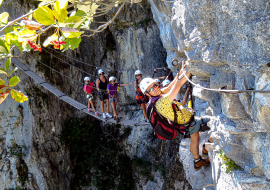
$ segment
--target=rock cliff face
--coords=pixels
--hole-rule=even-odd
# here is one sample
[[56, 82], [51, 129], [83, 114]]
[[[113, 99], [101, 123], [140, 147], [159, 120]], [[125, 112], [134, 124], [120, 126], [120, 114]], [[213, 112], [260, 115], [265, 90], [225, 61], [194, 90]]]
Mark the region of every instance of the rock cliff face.
[[[70, 189], [70, 185], [74, 178], [72, 171], [75, 165], [70, 159], [69, 148], [60, 144], [60, 136], [64, 127], [64, 122], [70, 118], [75, 117], [86, 117], [77, 110], [58, 99], [19, 70], [16, 74], [20, 77], [21, 81], [18, 88], [29, 96], [29, 101], [23, 104], [16, 103], [9, 97], [0, 107], [1, 114], [0, 125], [0, 174], [0, 189], [24, 188], [31, 189], [61, 189], [65, 190]], [[86, 104], [81, 84], [64, 77], [46, 67], [46, 65], [66, 75], [72, 79], [83, 82], [83, 78], [88, 75], [79, 71], [75, 67], [82, 69], [89, 73], [92, 82], [98, 77], [95, 66], [102, 67], [107, 75], [114, 75], [122, 83], [134, 82], [134, 70], [141, 69], [145, 76], [153, 76], [153, 68], [166, 66], [166, 52], [160, 39], [160, 34], [158, 26], [153, 20], [150, 5], [146, 0], [139, 5], [127, 5], [114, 23], [104, 32], [97, 35], [93, 38], [84, 38], [79, 48], [73, 51], [67, 51], [64, 55], [48, 48], [38, 54], [34, 53], [25, 54], [19, 60], [28, 65], [30, 69], [63, 92], [78, 101]], [[123, 143], [124, 152], [132, 159], [137, 157], [149, 162], [153, 166], [158, 166], [158, 169], [151, 169], [151, 180], [141, 174], [139, 168], [134, 167], [134, 177], [137, 189], [166, 189], [170, 188], [181, 189], [187, 189], [191, 188], [185, 177], [183, 167], [177, 158], [180, 139], [165, 143], [153, 138], [151, 126], [131, 126], [131, 134]], [[133, 86], [121, 87], [119, 112], [122, 117], [138, 120], [144, 119], [141, 109], [136, 103]], [[5, 1], [1, 7], [2, 11], [9, 11], [12, 18], [16, 18], [30, 9], [35, 9], [31, 1]], [[124, 72], [120, 75], [112, 69], [118, 69]], [[100, 110], [99, 104], [96, 97], [95, 107]], [[164, 72], [159, 71], [155, 76], [163, 76]], [[88, 121], [96, 123], [98, 122], [90, 117]], [[87, 65], [73, 59], [85, 62], [94, 66]], [[104, 123], [98, 123], [98, 127], [104, 127]], [[101, 19], [109, 19], [113, 14], [113, 10], [111, 15]], [[126, 129], [122, 125], [121, 133]], [[74, 66], [68, 66], [66, 62]], [[46, 35], [40, 38], [45, 39]], [[88, 188], [95, 189], [93, 186]]]
[[[269, 2], [264, 0], [244, 2], [221, 0], [223, 1], [177, 0], [172, 4], [150, 0], [154, 18], [160, 28], [162, 41], [167, 51], [167, 62], [169, 66], [172, 58], [180, 58], [179, 52], [184, 53], [189, 64], [188, 71], [197, 76], [192, 80], [202, 86], [211, 88], [240, 89], [269, 90], [269, 45], [270, 41], [269, 36]], [[268, 149], [269, 125], [268, 119], [269, 111], [269, 93], [220, 94], [203, 90], [197, 87], [192, 91], [195, 97], [195, 108], [200, 116], [211, 115], [211, 134], [214, 139], [214, 143], [211, 148], [212, 154], [212, 166], [213, 182], [211, 178], [211, 172], [207, 169], [194, 174], [191, 161], [192, 157], [188, 150], [189, 139], [181, 142], [179, 155], [183, 161], [188, 179], [194, 189], [200, 189], [208, 183], [214, 183], [218, 189], [269, 189], [269, 164], [269, 153]], [[220, 164], [221, 162], [218, 155], [220, 148], [230, 158], [244, 170], [226, 174]], [[200, 141], [205, 142], [204, 134]], [[201, 181], [203, 173], [205, 179]]]
[[[49, 70], [37, 61], [41, 61], [76, 80], [82, 81], [85, 75], [74, 68], [66, 65], [63, 60], [92, 74], [91, 81], [97, 77], [95, 68], [70, 59], [66, 55], [103, 68], [123, 70], [123, 74], [112, 72], [122, 83], [134, 82], [134, 70], [142, 69], [144, 76], [152, 76], [152, 68], [168, 66], [174, 71], [178, 69], [171, 65], [172, 59], [186, 58], [188, 63], [187, 70], [194, 74], [193, 81], [209, 88], [269, 90], [270, 34], [269, 30], [270, 18], [270, 6], [267, 0], [240, 1], [224, 0], [216, 1], [194, 0], [177, 0], [173, 2], [166, 2], [155, 0], [147, 0], [138, 5], [127, 5], [114, 23], [103, 33], [97, 35], [93, 38], [84, 38], [78, 50], [65, 52], [65, 56], [48, 49], [46, 50], [62, 59], [57, 59], [46, 53], [26, 55], [21, 60], [46, 80], [76, 100], [86, 103], [81, 92], [82, 86]], [[193, 91], [194, 99], [194, 108], [198, 116], [210, 117], [211, 132], [201, 133], [200, 149], [211, 134], [215, 143], [206, 145], [210, 153], [211, 167], [204, 168], [196, 173], [193, 169], [193, 158], [189, 150], [190, 139], [161, 142], [157, 140], [151, 141], [151, 127], [147, 126], [133, 127], [130, 135], [124, 143], [127, 155], [132, 158], [136, 156], [151, 162], [161, 163], [166, 170], [166, 181], [159, 171], [153, 172], [155, 182], [145, 179], [135, 172], [136, 184], [136, 189], [202, 189], [205, 185], [214, 184], [217, 189], [270, 189], [269, 116], [269, 105], [270, 97], [269, 93], [254, 93], [230, 94], [211, 92], [195, 87]], [[19, 181], [29, 180], [24, 187], [31, 189], [69, 189], [69, 184], [73, 177], [71, 170], [74, 165], [69, 161], [69, 149], [60, 145], [59, 136], [62, 130], [64, 121], [71, 117], [84, 117], [81, 113], [62, 102], [19, 71], [17, 75], [23, 80], [18, 87], [29, 95], [29, 102], [20, 106], [9, 98], [0, 107], [1, 114], [0, 125], [0, 174], [0, 189], [7, 189], [22, 185]], [[135, 103], [133, 87], [126, 87], [120, 95], [121, 113], [124, 117], [132, 119], [143, 119], [140, 109]], [[15, 18], [35, 6], [29, 1], [5, 1], [1, 9], [10, 12], [11, 17]], [[227, 174], [223, 165], [223, 159], [218, 155], [221, 149], [225, 155], [242, 168], [242, 170], [234, 170]], [[112, 14], [100, 19], [108, 19]], [[96, 107], [100, 109], [96, 101]], [[160, 72], [158, 76], [164, 74]]]

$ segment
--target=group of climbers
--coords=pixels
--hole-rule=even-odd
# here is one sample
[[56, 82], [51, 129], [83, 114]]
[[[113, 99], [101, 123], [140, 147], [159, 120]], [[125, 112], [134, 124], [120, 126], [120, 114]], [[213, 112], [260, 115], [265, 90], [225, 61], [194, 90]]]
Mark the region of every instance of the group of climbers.
[[[204, 144], [203, 147], [203, 154], [204, 160], [199, 154], [199, 131], [209, 130], [206, 124], [209, 120], [199, 118], [195, 116], [195, 113], [192, 108], [185, 108], [184, 106], [188, 99], [189, 92], [192, 88], [188, 87], [186, 92], [181, 102], [176, 101], [176, 97], [182, 86], [188, 80], [184, 77], [184, 73], [189, 78], [190, 73], [186, 72], [184, 66], [182, 68], [172, 82], [164, 77], [154, 78], [142, 78], [142, 72], [139, 70], [135, 71], [135, 78], [134, 87], [136, 94], [136, 101], [142, 108], [144, 116], [150, 123], [153, 128], [156, 135], [163, 140], [171, 140], [175, 138], [178, 132], [184, 135], [185, 138], [190, 138], [191, 142], [190, 146], [190, 150], [194, 158], [194, 169], [198, 170], [202, 167], [210, 164], [207, 151]], [[97, 73], [101, 76], [96, 81], [96, 85], [101, 103], [101, 107], [103, 114], [103, 118], [112, 117], [109, 113], [109, 102], [111, 103], [114, 114], [114, 118], [118, 123], [119, 121], [116, 110], [116, 105], [118, 100], [118, 96], [117, 92], [119, 87], [122, 86], [132, 85], [134, 83], [126, 84], [122, 84], [116, 83], [115, 77], [105, 77], [102, 68]], [[93, 99], [92, 91], [94, 83], [89, 83], [89, 77], [85, 77], [85, 83], [84, 90], [87, 94], [87, 98], [89, 99], [88, 107], [88, 111], [90, 111], [90, 104], [97, 115], [92, 99]], [[106, 115], [104, 112], [104, 100], [106, 100], [107, 106]], [[161, 83], [159, 79], [166, 79]], [[208, 141], [213, 142], [211, 136]]]
[[[101, 69], [98, 70], [99, 77], [96, 81], [96, 87], [98, 91], [98, 94], [101, 105], [101, 109], [103, 114], [104, 119], [113, 117], [116, 121], [116, 122], [120, 122], [116, 111], [116, 107], [118, 99], [118, 95], [117, 91], [119, 91], [119, 86], [124, 86], [133, 85], [133, 83], [127, 84], [122, 84], [116, 83], [116, 79], [112, 75], [108, 80], [108, 76], [104, 76], [104, 71]], [[95, 107], [94, 107], [92, 90], [95, 83], [90, 83], [90, 81], [89, 77], [84, 77], [85, 85], [83, 89], [86, 95], [86, 98], [89, 100], [88, 105], [88, 112], [91, 112], [90, 108], [90, 104], [95, 113], [95, 115], [99, 116], [99, 115], [96, 111]], [[109, 112], [109, 103], [111, 103], [113, 109], [114, 115], [114, 116], [110, 115]], [[106, 112], [105, 114], [104, 107], [104, 101], [106, 101], [107, 107]]]

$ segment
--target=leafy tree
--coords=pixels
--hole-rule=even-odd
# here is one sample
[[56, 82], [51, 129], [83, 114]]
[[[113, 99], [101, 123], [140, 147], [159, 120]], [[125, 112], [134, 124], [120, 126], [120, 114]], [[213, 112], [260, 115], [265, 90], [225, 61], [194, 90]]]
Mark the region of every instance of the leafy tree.
[[[116, 17], [120, 12], [124, 5], [126, 0], [122, 0], [118, 1], [114, 0], [110, 1], [104, 0], [38, 0], [41, 1], [37, 8], [22, 16], [13, 20], [8, 20], [10, 19], [8, 11], [0, 14], [0, 33], [5, 33], [0, 38], [0, 60], [4, 63], [4, 68], [0, 68], [0, 74], [5, 76], [6, 80], [0, 78], [0, 105], [10, 93], [14, 100], [21, 103], [28, 100], [28, 97], [23, 94], [19, 91], [13, 89], [20, 81], [19, 77], [15, 76], [10, 78], [16, 69], [9, 71], [11, 63], [11, 57], [17, 57], [13, 55], [13, 50], [17, 47], [22, 52], [28, 52], [33, 49], [35, 51], [42, 51], [42, 46], [46, 47], [50, 45], [57, 49], [64, 51], [72, 49], [78, 48], [81, 41], [81, 36], [92, 36], [99, 32], [102, 32]], [[94, 18], [108, 13], [113, 7], [116, 7], [121, 4], [121, 6], [111, 20], [99, 26], [95, 29], [90, 28], [90, 24], [94, 22]], [[40, 40], [40, 35], [44, 33], [51, 28], [55, 28], [54, 34], [50, 36], [42, 43]], [[90, 31], [91, 35], [84, 35], [84, 30]], [[131, 0], [131, 3], [137, 3], [142, 0], [134, 1]], [[3, 2], [0, 0], [0, 7]]]

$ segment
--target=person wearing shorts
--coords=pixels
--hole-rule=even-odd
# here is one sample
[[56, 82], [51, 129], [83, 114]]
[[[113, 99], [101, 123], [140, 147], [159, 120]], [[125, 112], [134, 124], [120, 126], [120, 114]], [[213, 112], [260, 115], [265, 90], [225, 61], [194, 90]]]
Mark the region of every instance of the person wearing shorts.
[[88, 100], [88, 112], [92, 112], [90, 110], [90, 106], [91, 104], [93, 111], [94, 109], [95, 115], [99, 116], [99, 115], [96, 111], [95, 106], [94, 108], [93, 97], [92, 92], [94, 84], [96, 83], [92, 82], [94, 83], [90, 83], [90, 79], [89, 77], [85, 77], [84, 79], [85, 83], [83, 90], [85, 93], [86, 97]]
[[[197, 172], [202, 166], [206, 166], [210, 164], [208, 156], [208, 151], [203, 146], [203, 157], [207, 157], [203, 160], [199, 153], [199, 138], [200, 140], [199, 132], [201, 124], [207, 121], [200, 120], [195, 118], [194, 115], [193, 110], [185, 108], [184, 105], [186, 104], [188, 97], [188, 92], [180, 103], [174, 100], [177, 94], [181, 88], [183, 84], [187, 81], [186, 76], [188, 79], [190, 73], [186, 72], [184, 63], [181, 69], [178, 74], [172, 82], [165, 88], [161, 89], [156, 85], [156, 81], [150, 78], [146, 78], [141, 81], [141, 89], [143, 94], [147, 95], [151, 99], [150, 101], [154, 100], [154, 98], [158, 98], [155, 104], [155, 108], [157, 113], [164, 117], [164, 122], [170, 121], [182, 125], [188, 124], [189, 129], [188, 130], [190, 137], [191, 144], [190, 145], [190, 150], [193, 155], [194, 159], [194, 168]], [[208, 141], [213, 143], [213, 139], [210, 137]], [[173, 106], [177, 107], [177, 110], [174, 110]], [[150, 120], [154, 123], [155, 121]]]
[[[110, 118], [112, 117], [109, 113], [109, 102], [107, 90], [108, 82], [108, 77], [106, 76], [104, 76], [104, 72], [101, 68], [100, 70], [99, 68], [98, 73], [100, 77], [96, 80], [96, 84], [98, 92], [98, 94], [101, 104], [101, 109], [103, 114], [103, 118], [106, 119], [106, 117]], [[106, 115], [104, 109], [104, 101], [106, 101], [107, 107], [106, 111], [107, 111]]]
[[116, 81], [115, 77], [111, 76], [109, 79], [109, 82], [112, 83], [108, 85], [108, 88], [109, 100], [112, 106], [114, 114], [114, 120], [115, 118], [116, 122], [119, 122], [119, 119], [117, 115], [116, 108], [117, 103], [118, 99], [118, 94], [117, 92], [119, 87], [122, 86], [126, 86], [131, 85], [134, 83], [126, 84], [122, 84], [116, 83]]

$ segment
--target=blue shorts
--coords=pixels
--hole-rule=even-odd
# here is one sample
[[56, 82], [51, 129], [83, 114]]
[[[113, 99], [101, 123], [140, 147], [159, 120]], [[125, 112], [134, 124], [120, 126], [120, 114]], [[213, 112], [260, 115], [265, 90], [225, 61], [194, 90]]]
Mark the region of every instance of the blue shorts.
[[201, 118], [203, 119], [196, 117], [195, 118], [196, 123], [195, 126], [189, 128], [190, 135], [192, 135], [197, 132], [199, 132], [202, 122], [202, 119], [204, 123], [207, 123], [209, 120], [209, 118]]

